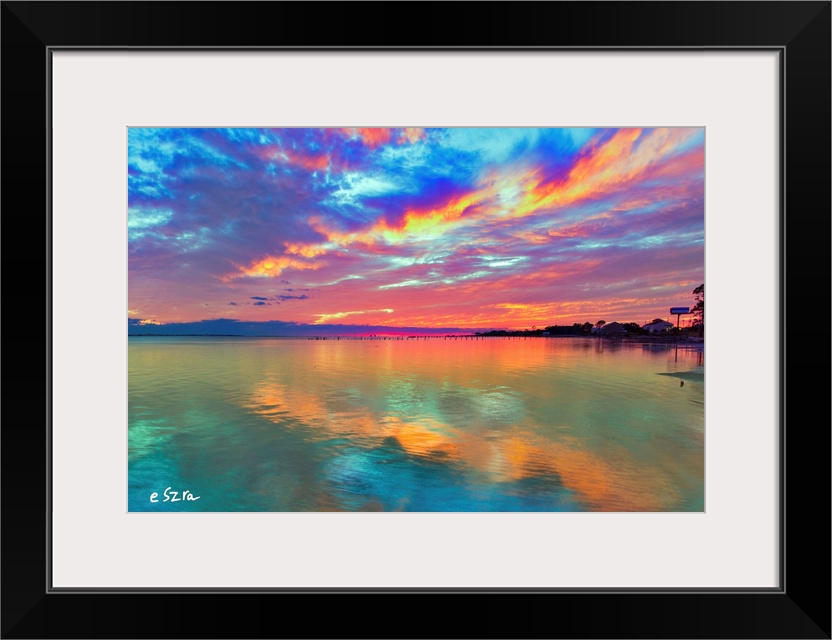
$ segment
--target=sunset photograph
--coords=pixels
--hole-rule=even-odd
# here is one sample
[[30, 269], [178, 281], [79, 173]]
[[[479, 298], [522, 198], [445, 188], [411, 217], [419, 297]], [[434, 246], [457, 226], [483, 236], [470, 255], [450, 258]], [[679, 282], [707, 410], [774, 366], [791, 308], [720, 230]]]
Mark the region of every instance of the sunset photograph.
[[136, 128], [128, 128], [127, 206], [128, 282], [128, 510], [132, 512], [704, 512], [704, 434], [705, 130], [701, 127], [609, 128], [364, 128]]

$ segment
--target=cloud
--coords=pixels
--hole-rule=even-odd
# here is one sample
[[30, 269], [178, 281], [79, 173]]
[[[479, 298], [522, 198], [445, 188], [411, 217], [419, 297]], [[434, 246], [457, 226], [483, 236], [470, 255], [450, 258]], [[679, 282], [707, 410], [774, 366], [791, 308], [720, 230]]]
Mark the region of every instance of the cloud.
[[361, 139], [364, 144], [370, 148], [374, 148], [390, 141], [392, 137], [391, 129], [386, 128], [350, 128], [343, 131], [350, 136], [356, 136]]
[[[280, 313], [281, 319], [311, 324], [342, 313], [378, 326], [409, 322], [413, 325], [486, 326], [490, 318], [523, 321], [519, 314], [546, 309], [559, 313], [588, 309], [606, 300], [634, 300], [634, 314], [653, 303], [657, 315], [670, 300], [690, 295], [685, 282], [704, 279], [704, 129], [357, 128], [353, 129], [129, 129], [128, 134], [128, 220], [129, 308], [148, 322], [188, 322], [204, 319], [205, 306], [233, 306], [241, 318], [259, 319]], [[314, 297], [298, 294], [314, 288]], [[522, 300], [511, 298], [522, 287]], [[228, 300], [271, 303], [256, 305]], [[275, 305], [301, 299], [301, 304]], [[251, 308], [276, 305], [274, 310]]]
[[319, 318], [314, 324], [327, 324], [329, 320], [337, 319], [357, 315], [362, 315], [376, 313], [385, 313], [390, 314], [394, 313], [394, 309], [386, 309], [367, 310], [345, 311], [337, 312], [326, 314], [319, 314]]

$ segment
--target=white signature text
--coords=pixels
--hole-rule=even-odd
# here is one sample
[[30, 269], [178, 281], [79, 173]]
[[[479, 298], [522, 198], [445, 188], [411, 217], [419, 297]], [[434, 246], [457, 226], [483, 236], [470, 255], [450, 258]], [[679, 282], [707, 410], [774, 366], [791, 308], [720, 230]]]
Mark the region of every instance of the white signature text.
[[[164, 498], [160, 501], [162, 502], [194, 501], [200, 499], [200, 496], [196, 496], [188, 490], [183, 491], [180, 498], [178, 491], [173, 491], [171, 487], [167, 487], [163, 493]], [[159, 496], [159, 492], [153, 492], [150, 496], [150, 502], [155, 503], [160, 502]]]

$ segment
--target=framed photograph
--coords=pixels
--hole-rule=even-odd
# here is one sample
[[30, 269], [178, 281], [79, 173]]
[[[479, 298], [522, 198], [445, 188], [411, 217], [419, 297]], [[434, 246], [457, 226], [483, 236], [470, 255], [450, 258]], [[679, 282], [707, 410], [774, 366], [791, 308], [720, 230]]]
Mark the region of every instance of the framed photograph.
[[[459, 23], [448, 14], [428, 36], [412, 18], [435, 5], [402, 5], [396, 38], [362, 29], [374, 10], [361, 4], [5, 2], [2, 10], [5, 238], [39, 238], [36, 260], [6, 242], [6, 303], [37, 300], [33, 351], [6, 357], [7, 402], [45, 417], [7, 419], [3, 435], [3, 637], [250, 637], [263, 634], [257, 612], [307, 596], [335, 608], [331, 623], [298, 622], [269, 636], [374, 636], [349, 614], [356, 602], [432, 602], [472, 614], [494, 597], [513, 607], [503, 623], [470, 615], [455, 635], [606, 637], [830, 637], [829, 438], [828, 378], [808, 365], [818, 337], [797, 338], [796, 303], [829, 289], [830, 175], [830, 2], [484, 4]], [[209, 606], [218, 613], [208, 623], [182, 614], [179, 629], [161, 628], [150, 610]], [[407, 635], [438, 636], [435, 623], [416, 615]], [[555, 632], [541, 621], [540, 606], [558, 612]]]
[[562, 512], [705, 512], [704, 383], [705, 127], [616, 128], [448, 127], [390, 127], [198, 128], [136, 127], [128, 129], [128, 409], [128, 512]]

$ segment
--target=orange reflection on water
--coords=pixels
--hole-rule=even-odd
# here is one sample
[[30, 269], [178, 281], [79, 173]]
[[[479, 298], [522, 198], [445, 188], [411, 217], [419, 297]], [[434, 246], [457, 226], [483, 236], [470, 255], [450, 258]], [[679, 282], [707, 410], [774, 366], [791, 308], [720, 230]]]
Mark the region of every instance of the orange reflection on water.
[[471, 433], [429, 417], [404, 418], [391, 415], [377, 416], [367, 409], [350, 413], [330, 411], [323, 400], [312, 393], [275, 383], [263, 383], [255, 387], [247, 405], [249, 410], [287, 428], [292, 428], [293, 421], [298, 421], [327, 437], [359, 437], [373, 441], [374, 446], [381, 446], [385, 439], [394, 438], [408, 455], [461, 466], [485, 475], [490, 482], [509, 482], [538, 477], [557, 476], [565, 487], [573, 491], [588, 509], [600, 511], [663, 511], [678, 498], [678, 493], [658, 469], [636, 465], [627, 450], [616, 451], [614, 459], [605, 458], [586, 448], [578, 437], [561, 435], [557, 440], [551, 440], [526, 430], [513, 430], [505, 435], [492, 432]]
[[461, 447], [457, 432], [449, 426], [429, 418], [422, 418], [418, 420], [405, 420], [392, 416], [386, 416], [383, 421], [385, 435], [394, 437], [405, 451], [411, 455], [421, 457], [440, 457], [450, 460], [458, 460], [465, 457]]
[[662, 511], [679, 497], [675, 491], [666, 489], [666, 479], [651, 471], [637, 468], [624, 451], [613, 463], [582, 447], [580, 440], [573, 437], [564, 437], [559, 441], [551, 441], [527, 432], [516, 432], [512, 436], [488, 443], [498, 446], [498, 450], [481, 448], [467, 452], [479, 454], [467, 459], [471, 465], [484, 470], [491, 470], [497, 481], [504, 481], [557, 475], [563, 485], [576, 493], [582, 502], [593, 510], [606, 511]]
[[606, 511], [663, 511], [678, 498], [676, 491], [670, 488], [666, 478], [657, 475], [650, 468], [638, 468], [633, 463], [626, 452], [617, 455], [614, 461], [603, 459], [593, 452], [580, 448], [581, 444], [576, 438], [568, 442], [551, 443], [546, 446], [546, 452], [551, 462], [553, 471], [559, 475], [564, 485], [578, 493], [585, 504], [593, 510]]
[[290, 418], [298, 419], [310, 424], [324, 423], [328, 422], [328, 411], [321, 401], [314, 395], [297, 388], [293, 388], [277, 383], [262, 383], [257, 385], [253, 391], [249, 402], [244, 406], [255, 413], [263, 416], [274, 422], [283, 423], [285, 419]]

